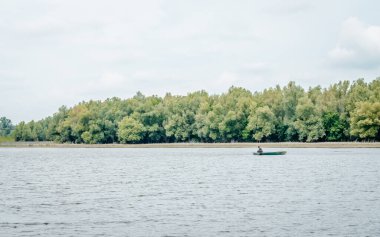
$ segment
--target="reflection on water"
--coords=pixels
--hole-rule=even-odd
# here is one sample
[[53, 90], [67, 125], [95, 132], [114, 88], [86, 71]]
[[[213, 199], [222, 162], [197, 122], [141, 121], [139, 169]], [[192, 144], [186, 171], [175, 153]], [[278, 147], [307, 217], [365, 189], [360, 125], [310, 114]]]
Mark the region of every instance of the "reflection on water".
[[253, 156], [251, 149], [57, 149], [11, 149], [1, 148], [0, 156], [0, 236], [208, 236], [380, 236], [380, 149], [289, 149], [286, 156]]

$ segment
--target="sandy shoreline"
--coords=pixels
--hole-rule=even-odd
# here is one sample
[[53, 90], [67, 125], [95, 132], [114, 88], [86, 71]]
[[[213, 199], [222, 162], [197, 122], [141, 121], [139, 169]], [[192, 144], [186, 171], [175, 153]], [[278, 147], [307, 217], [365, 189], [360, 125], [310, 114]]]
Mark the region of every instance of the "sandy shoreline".
[[291, 142], [273, 143], [170, 143], [148, 144], [64, 144], [49, 142], [6, 142], [4, 143], [0, 143], [0, 148], [28, 148], [26, 147], [35, 148], [255, 148], [259, 145], [265, 148], [380, 148], [380, 142], [332, 142], [310, 143]]

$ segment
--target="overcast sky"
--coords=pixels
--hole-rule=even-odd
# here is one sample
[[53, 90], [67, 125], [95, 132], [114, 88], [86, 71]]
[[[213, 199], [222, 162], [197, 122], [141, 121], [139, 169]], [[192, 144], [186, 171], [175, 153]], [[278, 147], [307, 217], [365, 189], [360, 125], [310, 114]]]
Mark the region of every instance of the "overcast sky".
[[130, 98], [139, 90], [145, 95], [184, 94], [203, 89], [212, 94], [226, 92], [230, 86], [241, 86], [254, 92], [277, 85], [285, 85], [291, 80], [304, 87], [320, 85], [325, 87], [340, 80], [354, 80], [361, 78], [370, 81], [380, 76], [380, 1], [374, 0], [323, 0], [317, 1], [295, 0], [291, 1], [275, 0], [258, 1], [254, 0], [181, 1], [177, 0], [136, 1], [116, 0], [99, 1], [95, 0], [0, 0], [0, 116], [6, 116], [16, 123], [21, 121], [38, 120], [53, 114], [62, 105], [72, 106], [82, 101], [112, 97]]

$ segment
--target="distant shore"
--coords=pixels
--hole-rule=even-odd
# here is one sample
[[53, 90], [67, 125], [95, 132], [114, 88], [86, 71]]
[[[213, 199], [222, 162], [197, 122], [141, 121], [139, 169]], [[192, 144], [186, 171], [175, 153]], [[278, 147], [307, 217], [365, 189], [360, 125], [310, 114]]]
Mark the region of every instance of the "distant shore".
[[0, 144], [0, 148], [28, 148], [26, 147], [35, 148], [257, 148], [258, 145], [264, 148], [380, 148], [380, 142], [323, 142], [313, 143], [291, 142], [269, 143], [167, 143], [145, 144], [75, 144], [65, 143], [43, 142], [4, 142]]

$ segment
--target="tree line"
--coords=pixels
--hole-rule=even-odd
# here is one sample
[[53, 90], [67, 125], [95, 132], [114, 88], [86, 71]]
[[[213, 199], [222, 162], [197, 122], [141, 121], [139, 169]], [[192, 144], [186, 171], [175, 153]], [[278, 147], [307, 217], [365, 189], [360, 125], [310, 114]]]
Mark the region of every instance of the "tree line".
[[85, 143], [89, 144], [104, 143], [160, 143], [183, 142], [268, 142], [297, 141], [305, 142], [366, 140], [375, 141], [380, 141], [380, 77], [368, 83], [361, 79], [352, 82], [342, 81], [326, 88], [312, 87], [306, 90], [292, 82], [283, 87], [278, 86], [253, 93], [246, 89], [238, 87], [232, 87], [225, 93], [218, 95], [210, 95], [205, 91], [197, 91], [183, 96], [167, 93], [164, 97], [152, 96], [145, 96], [139, 92], [133, 97], [126, 99], [112, 98], [101, 101], [94, 101], [82, 102], [70, 108], [63, 106], [53, 115], [38, 121], [21, 122], [14, 127], [13, 135], [16, 141], [52, 141], [64, 143]]

